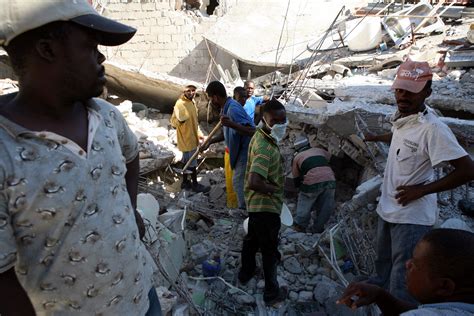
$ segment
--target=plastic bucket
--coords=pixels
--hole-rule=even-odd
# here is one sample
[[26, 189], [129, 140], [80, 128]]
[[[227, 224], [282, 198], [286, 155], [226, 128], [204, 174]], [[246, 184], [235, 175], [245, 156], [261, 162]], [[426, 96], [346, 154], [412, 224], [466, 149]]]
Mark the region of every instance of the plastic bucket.
[[143, 217], [149, 221], [153, 227], [157, 226], [159, 210], [160, 208], [158, 201], [154, 197], [154, 196], [148, 193], [142, 193], [137, 195], [137, 210], [141, 213]]
[[281, 223], [286, 226], [292, 226], [293, 224], [293, 218], [291, 213], [289, 209], [285, 203], [283, 203], [281, 212], [280, 216], [281, 220]]
[[370, 50], [375, 48], [379, 45], [382, 40], [382, 36], [381, 19], [378, 17], [365, 17], [352, 20], [346, 22], [346, 33], [345, 41], [350, 51], [365, 51]]
[[248, 229], [249, 217], [248, 217], [244, 220], [243, 224], [243, 228], [246, 235], [248, 234]]
[[[285, 203], [283, 203], [281, 213], [280, 215], [281, 223], [286, 226], [292, 226], [293, 224], [293, 217], [289, 209]], [[245, 234], [248, 234], [248, 230], [249, 218], [248, 216], [243, 222], [243, 227]]]

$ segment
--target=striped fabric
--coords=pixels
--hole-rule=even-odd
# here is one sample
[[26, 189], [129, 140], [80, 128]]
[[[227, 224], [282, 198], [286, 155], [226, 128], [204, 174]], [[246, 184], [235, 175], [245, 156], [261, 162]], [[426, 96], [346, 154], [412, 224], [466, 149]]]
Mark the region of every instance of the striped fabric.
[[[278, 146], [271, 137], [266, 134], [261, 129], [257, 129], [250, 143], [248, 160], [246, 174], [245, 189], [245, 194], [248, 212], [268, 212], [280, 214], [283, 202], [284, 179], [283, 164], [283, 159], [279, 151]], [[250, 173], [256, 173], [265, 178], [268, 182], [277, 186], [278, 190], [272, 194], [264, 194], [248, 189], [248, 178]]]
[[313, 192], [318, 189], [323, 189], [325, 188], [332, 189], [336, 187], [335, 177], [333, 172], [328, 163], [331, 155], [326, 151], [319, 148], [311, 148], [298, 153], [293, 160], [292, 169], [293, 177], [301, 179], [301, 186], [300, 190], [307, 193]]

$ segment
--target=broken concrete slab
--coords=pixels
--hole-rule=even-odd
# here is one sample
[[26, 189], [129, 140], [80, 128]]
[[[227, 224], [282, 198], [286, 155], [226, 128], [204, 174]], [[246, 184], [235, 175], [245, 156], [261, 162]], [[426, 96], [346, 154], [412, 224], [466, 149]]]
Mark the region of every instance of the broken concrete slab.
[[474, 50], [472, 49], [462, 49], [458, 50], [449, 50], [446, 55], [444, 62], [446, 66], [455, 68], [456, 67], [466, 68], [473, 67], [474, 65]]
[[[392, 81], [376, 77], [364, 76], [356, 76], [344, 78], [334, 89], [336, 97], [346, 101], [361, 99], [367, 100], [371, 103], [396, 104], [394, 94], [391, 90]], [[434, 108], [441, 110], [462, 111], [474, 114], [474, 104], [473, 91], [469, 88], [470, 84], [466, 85], [459, 81], [450, 82], [449, 80], [433, 81], [433, 94], [425, 101]]]
[[417, 30], [421, 33], [429, 33], [435, 31], [444, 31], [444, 24], [439, 17], [435, 17], [427, 21], [421, 16], [425, 16], [427, 17], [435, 15], [433, 8], [429, 3], [420, 3], [413, 6], [390, 15], [384, 18], [382, 21], [383, 26], [395, 44], [397, 48], [410, 41], [411, 39], [412, 32]]
[[203, 87], [203, 84], [163, 74], [160, 74], [129, 66], [125, 66], [109, 62], [104, 64], [106, 69], [107, 85], [111, 92], [121, 95], [127, 95], [128, 98], [159, 110], [165, 113], [171, 113], [174, 105], [176, 101], [182, 93], [185, 85], [192, 84], [199, 88]]

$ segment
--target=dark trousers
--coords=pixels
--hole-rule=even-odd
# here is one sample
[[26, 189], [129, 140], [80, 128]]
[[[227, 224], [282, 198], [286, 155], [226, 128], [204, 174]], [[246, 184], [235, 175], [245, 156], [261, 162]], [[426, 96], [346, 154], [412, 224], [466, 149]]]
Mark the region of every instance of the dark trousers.
[[262, 254], [265, 283], [264, 298], [271, 298], [278, 295], [279, 285], [277, 279], [277, 266], [280, 256], [278, 249], [278, 234], [281, 226], [279, 214], [265, 212], [257, 213], [249, 212], [248, 234], [244, 238], [241, 256], [242, 265], [241, 274], [249, 277], [254, 274], [256, 266], [255, 256], [259, 248]]
[[161, 306], [155, 289], [153, 288], [149, 291], [148, 295], [149, 303], [149, 308], [145, 315], [146, 316], [162, 316]]

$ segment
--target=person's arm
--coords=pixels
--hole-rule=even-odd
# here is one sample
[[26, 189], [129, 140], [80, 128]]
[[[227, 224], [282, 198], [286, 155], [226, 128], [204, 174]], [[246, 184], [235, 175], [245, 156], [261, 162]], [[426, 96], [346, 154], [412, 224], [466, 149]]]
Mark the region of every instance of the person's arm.
[[302, 183], [302, 179], [298, 165], [297, 157], [296, 156], [293, 158], [292, 165], [292, 171], [293, 181], [296, 188], [298, 188], [300, 187]]
[[204, 151], [208, 149], [210, 145], [216, 143], [224, 141], [224, 135], [221, 129], [221, 132], [215, 136], [214, 136], [205, 143], [205, 144], [200, 147], [200, 151]]
[[422, 184], [407, 186], [400, 186], [396, 189], [398, 193], [394, 196], [398, 201], [398, 203], [404, 206], [411, 202], [429, 194], [440, 192], [453, 189], [470, 181], [474, 181], [474, 163], [469, 156], [465, 156], [448, 162], [456, 169], [448, 175], [434, 182], [426, 184]]
[[294, 177], [293, 180], [295, 187], [298, 188], [301, 186], [302, 182], [302, 181], [301, 177]]
[[12, 316], [17, 315], [32, 316], [36, 314], [30, 300], [27, 295], [27, 294], [19, 282], [15, 273], [14, 268], [12, 268], [0, 274], [0, 295], [2, 303], [0, 305], [0, 315], [5, 316]]
[[140, 239], [144, 238], [145, 232], [145, 226], [142, 218], [136, 209], [137, 205], [138, 182], [139, 176], [139, 155], [137, 155], [135, 159], [126, 164], [127, 171], [125, 175], [125, 179], [128, 193], [130, 197], [131, 202], [134, 212], [135, 220], [138, 228]]
[[233, 121], [227, 116], [223, 115], [220, 120], [221, 120], [222, 125], [236, 130], [239, 134], [246, 136], [252, 136], [255, 132], [255, 127], [251, 125], [244, 125], [237, 123]]
[[259, 193], [266, 194], [270, 194], [274, 193], [277, 189], [277, 186], [269, 183], [266, 180], [266, 179], [259, 174], [254, 172], [250, 172], [248, 177], [248, 188]]
[[270, 183], [267, 179], [270, 171], [269, 167], [271, 164], [271, 158], [268, 154], [265, 147], [260, 147], [256, 144], [253, 144], [249, 150], [249, 155], [248, 168], [248, 181], [247, 185], [249, 189], [262, 194], [272, 194], [278, 190], [278, 187], [274, 184]]
[[178, 100], [175, 105], [174, 111], [177, 119], [178, 119], [178, 121], [182, 123], [189, 119], [189, 114], [183, 102], [184, 101]]
[[414, 304], [399, 300], [383, 289], [377, 286], [362, 282], [358, 283], [353, 283], [349, 284], [342, 296], [337, 302], [337, 304], [343, 304], [354, 310], [359, 307], [369, 305], [373, 303], [377, 304], [381, 310], [383, 315], [388, 316], [395, 316], [418, 307]]
[[389, 133], [378, 135], [376, 135], [369, 133], [364, 134], [364, 141], [373, 142], [383, 142], [389, 144], [391, 143], [391, 138], [392, 140], [393, 133]]

